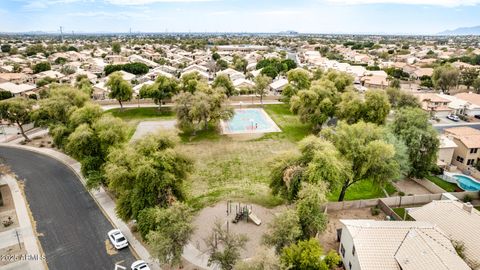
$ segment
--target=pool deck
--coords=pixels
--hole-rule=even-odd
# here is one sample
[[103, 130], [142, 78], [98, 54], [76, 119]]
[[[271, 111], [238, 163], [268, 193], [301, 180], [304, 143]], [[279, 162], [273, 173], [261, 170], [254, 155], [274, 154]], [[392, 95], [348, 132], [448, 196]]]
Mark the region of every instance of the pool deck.
[[237, 109], [234, 111], [243, 110], [256, 110], [260, 112], [263, 116], [267, 122], [269, 124], [270, 128], [264, 129], [249, 129], [233, 131], [229, 130], [228, 126], [227, 121], [220, 121], [220, 125], [222, 130], [222, 134], [228, 135], [243, 134], [259, 134], [277, 132], [281, 132], [281, 130], [277, 125], [271, 118], [263, 109], [259, 108], [251, 108], [247, 109]]

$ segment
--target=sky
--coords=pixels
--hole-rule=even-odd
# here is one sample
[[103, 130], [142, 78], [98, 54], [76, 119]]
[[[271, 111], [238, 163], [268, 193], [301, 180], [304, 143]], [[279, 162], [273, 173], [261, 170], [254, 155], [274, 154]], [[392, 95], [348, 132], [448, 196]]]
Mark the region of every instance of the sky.
[[37, 31], [58, 32], [61, 25], [65, 32], [130, 32], [173, 32], [276, 32], [292, 30], [304, 33], [373, 33], [396, 34], [434, 34], [445, 30], [480, 25], [480, 0], [305, 0], [133, 0], [0, 0], [0, 32], [16, 32]]

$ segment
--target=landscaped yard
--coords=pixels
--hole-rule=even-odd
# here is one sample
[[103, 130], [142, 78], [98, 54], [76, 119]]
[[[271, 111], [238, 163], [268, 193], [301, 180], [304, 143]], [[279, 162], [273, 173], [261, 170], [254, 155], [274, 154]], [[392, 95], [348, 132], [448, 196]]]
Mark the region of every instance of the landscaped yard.
[[458, 186], [452, 183], [447, 182], [438, 177], [433, 175], [428, 175], [430, 176], [426, 176], [426, 178], [441, 188], [448, 192], [455, 192], [455, 191], [458, 187]]
[[[361, 181], [354, 184], [348, 188], [344, 199], [348, 201], [351, 200], [369, 199], [376, 198], [382, 198], [387, 197], [381, 188], [380, 188], [371, 181]], [[340, 189], [336, 191], [331, 193], [327, 198], [331, 201], [337, 201], [340, 193]], [[390, 196], [397, 191], [394, 186], [388, 183], [385, 188], [385, 189]]]

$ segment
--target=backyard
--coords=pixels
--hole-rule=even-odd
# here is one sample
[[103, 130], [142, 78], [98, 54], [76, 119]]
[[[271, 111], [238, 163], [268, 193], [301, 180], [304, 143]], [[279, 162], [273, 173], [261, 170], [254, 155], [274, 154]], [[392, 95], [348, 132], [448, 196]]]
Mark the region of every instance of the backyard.
[[433, 175], [429, 175], [424, 178], [426, 178], [441, 188], [448, 192], [455, 192], [458, 188], [458, 186], [452, 183], [447, 182], [436, 176]]

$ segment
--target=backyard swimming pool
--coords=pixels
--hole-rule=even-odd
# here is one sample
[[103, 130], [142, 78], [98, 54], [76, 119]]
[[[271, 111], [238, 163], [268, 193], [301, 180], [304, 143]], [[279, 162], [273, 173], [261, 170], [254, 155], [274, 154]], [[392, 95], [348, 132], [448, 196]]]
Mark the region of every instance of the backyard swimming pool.
[[479, 182], [472, 178], [468, 176], [459, 174], [453, 174], [452, 177], [456, 179], [457, 183], [457, 185], [461, 188], [466, 191], [479, 191], [480, 189], [480, 182]]
[[223, 134], [241, 134], [258, 133], [279, 132], [281, 131], [272, 119], [268, 115], [263, 109], [235, 109], [233, 118], [228, 121], [221, 121], [221, 125]]

